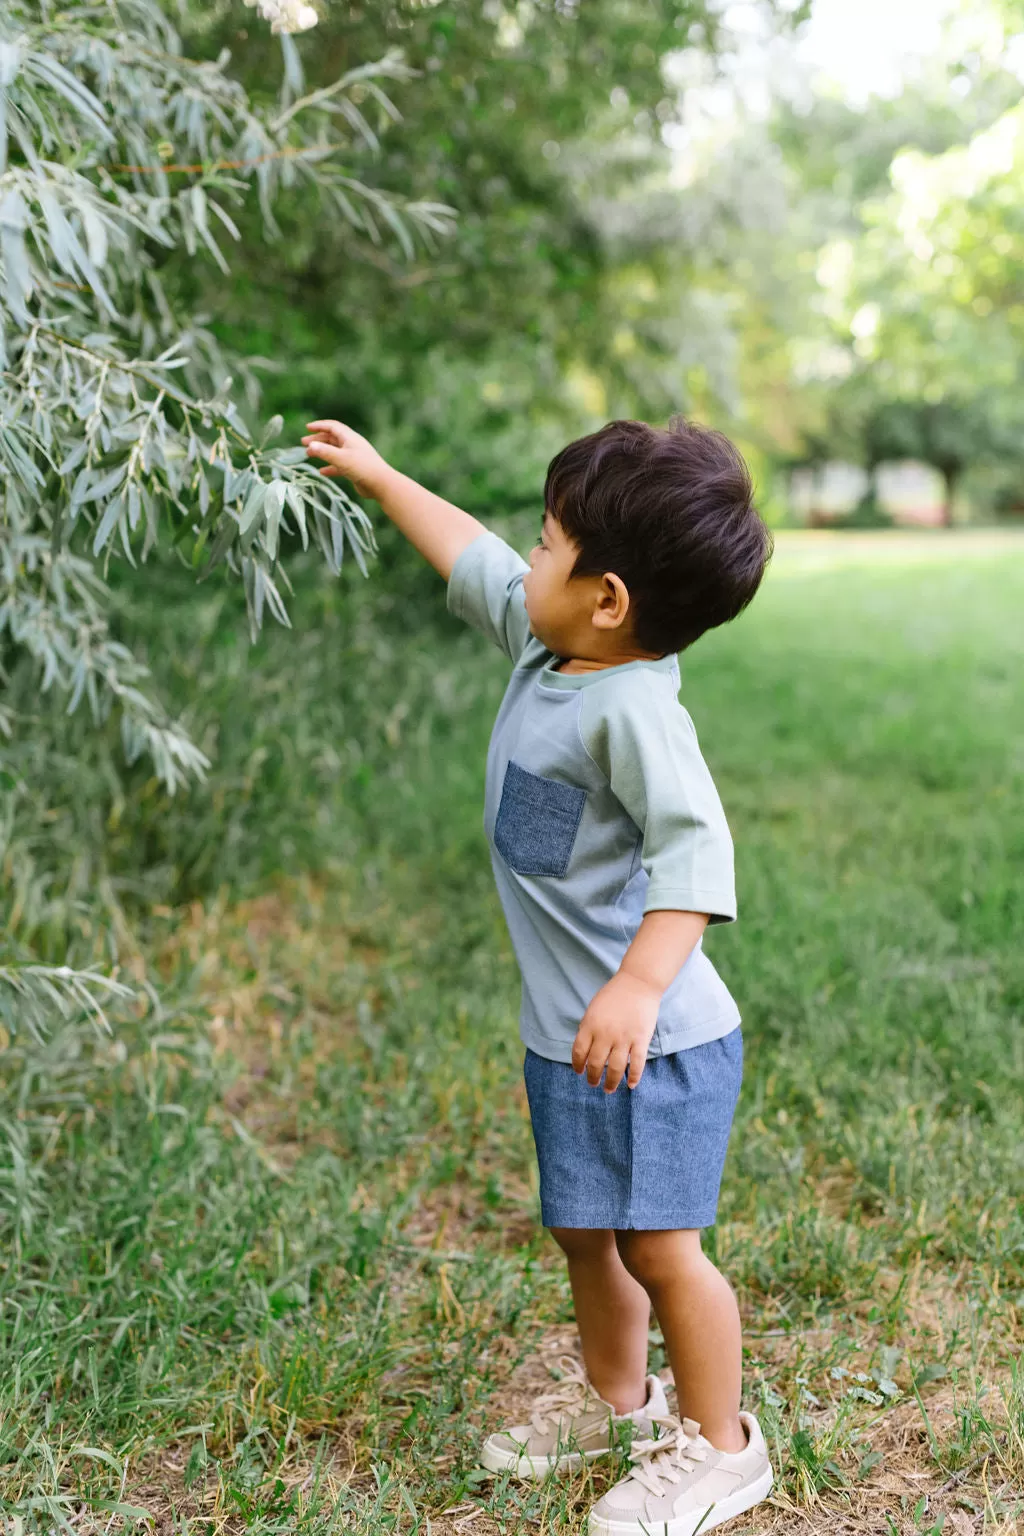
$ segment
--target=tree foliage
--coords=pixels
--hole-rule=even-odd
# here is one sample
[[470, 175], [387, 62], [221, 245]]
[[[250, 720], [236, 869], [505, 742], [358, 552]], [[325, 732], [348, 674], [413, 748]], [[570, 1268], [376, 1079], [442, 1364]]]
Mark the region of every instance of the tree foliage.
[[354, 176], [345, 158], [354, 137], [376, 144], [370, 112], [386, 121], [396, 114], [383, 86], [409, 73], [394, 56], [348, 70], [339, 80], [305, 95], [297, 50], [286, 36], [283, 91], [274, 107], [257, 108], [226, 70], [228, 58], [199, 62], [185, 55], [178, 35], [154, 0], [121, 0], [117, 7], [74, 2], [58, 12], [20, 0], [5, 10], [0, 37], [0, 266], [3, 375], [0, 384], [0, 468], [3, 496], [0, 623], [6, 669], [27, 655], [38, 668], [41, 691], [62, 690], [72, 710], [85, 698], [97, 719], [116, 705], [129, 761], [145, 751], [169, 789], [204, 767], [203, 757], [145, 689], [145, 670], [108, 630], [103, 582], [92, 561], [144, 560], [159, 542], [171, 543], [204, 577], [222, 563], [242, 578], [254, 631], [266, 612], [287, 623], [280, 555], [282, 533], [289, 528], [337, 570], [347, 549], [362, 566], [373, 539], [364, 512], [336, 485], [315, 475], [299, 450], [270, 447], [279, 421], [254, 436], [231, 390], [230, 365], [209, 331], [176, 307], [162, 274], [176, 250], [229, 271], [225, 250], [239, 235], [233, 212], [252, 188], [267, 235], [277, 233], [273, 205], [283, 190], [302, 185], [315, 192], [322, 215], [338, 216], [378, 245], [389, 239], [407, 254], [448, 228], [445, 207], [386, 194]]
[[[240, 235], [237, 218], [252, 193], [264, 237], [279, 236], [274, 205], [298, 187], [315, 197], [322, 232], [343, 226], [382, 251], [433, 250], [450, 227], [450, 210], [437, 201], [398, 196], [358, 176], [359, 146], [373, 150], [397, 113], [387, 90], [410, 74], [394, 52], [307, 91], [297, 46], [284, 32], [282, 86], [274, 99], [255, 101], [228, 71], [229, 55], [197, 60], [156, 0], [71, 0], [57, 11], [43, 0], [12, 0], [0, 17], [0, 675], [7, 686], [0, 731], [7, 741], [4, 875], [16, 894], [6, 934], [16, 958], [0, 975], [0, 1013], [37, 1028], [42, 1009], [73, 1010], [103, 987], [94, 973], [26, 966], [13, 936], [27, 902], [42, 911], [49, 880], [27, 851], [41, 839], [19, 822], [38, 787], [19, 777], [15, 751], [47, 735], [46, 703], [59, 697], [69, 713], [86, 704], [97, 724], [116, 712], [127, 762], [146, 756], [167, 793], [206, 770], [208, 758], [152, 693], [148, 669], [111, 625], [107, 579], [111, 560], [138, 567], [157, 550], [171, 551], [203, 580], [220, 566], [241, 579], [254, 635], [267, 613], [286, 625], [288, 581], [279, 557], [286, 535], [317, 551], [334, 574], [349, 554], [363, 571], [374, 540], [365, 513], [338, 485], [317, 476], [300, 449], [272, 447], [280, 418], [254, 431], [255, 377], [246, 359], [227, 356], [207, 325], [181, 303], [172, 278], [176, 257], [229, 271], [227, 252]], [[239, 378], [250, 409], [233, 392], [232, 374]], [[11, 700], [35, 697], [37, 708], [14, 707]]]

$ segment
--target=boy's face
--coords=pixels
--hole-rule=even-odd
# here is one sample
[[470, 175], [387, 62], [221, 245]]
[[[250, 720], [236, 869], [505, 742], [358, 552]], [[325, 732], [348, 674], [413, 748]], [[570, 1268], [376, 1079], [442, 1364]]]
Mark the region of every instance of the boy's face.
[[524, 599], [532, 633], [549, 649], [559, 655], [572, 655], [570, 637], [579, 631], [581, 619], [588, 617], [586, 583], [569, 581], [579, 549], [547, 510], [544, 515], [542, 533], [529, 555], [530, 569], [523, 581]]

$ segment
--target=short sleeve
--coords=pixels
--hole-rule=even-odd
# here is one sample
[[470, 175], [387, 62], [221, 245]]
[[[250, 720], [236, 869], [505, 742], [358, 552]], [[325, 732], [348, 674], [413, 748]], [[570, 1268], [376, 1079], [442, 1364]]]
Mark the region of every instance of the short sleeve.
[[522, 577], [530, 569], [526, 561], [494, 533], [486, 529], [465, 547], [454, 562], [447, 585], [447, 607], [452, 614], [472, 625], [503, 650], [513, 662], [518, 660], [531, 634], [522, 589]]
[[642, 832], [641, 862], [650, 879], [643, 911], [672, 909], [708, 913], [712, 924], [733, 921], [737, 914], [732, 840], [718, 792], [701, 754], [692, 721], [670, 689], [642, 672], [630, 675], [628, 686], [592, 687], [582, 690], [581, 731], [587, 751], [608, 780], [613, 794]]

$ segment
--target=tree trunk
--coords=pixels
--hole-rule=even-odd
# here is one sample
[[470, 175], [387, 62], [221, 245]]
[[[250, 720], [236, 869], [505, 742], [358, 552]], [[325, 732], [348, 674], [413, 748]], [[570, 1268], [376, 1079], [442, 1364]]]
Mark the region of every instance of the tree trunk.
[[942, 525], [948, 528], [953, 526], [953, 507], [956, 487], [959, 479], [960, 471], [959, 467], [953, 468], [939, 466], [944, 482], [945, 492], [943, 508]]

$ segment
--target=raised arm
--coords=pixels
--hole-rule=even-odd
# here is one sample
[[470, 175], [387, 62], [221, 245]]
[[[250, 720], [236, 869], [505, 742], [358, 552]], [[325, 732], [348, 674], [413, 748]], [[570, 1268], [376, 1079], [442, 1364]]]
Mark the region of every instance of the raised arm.
[[328, 461], [319, 471], [324, 477], [347, 477], [360, 493], [375, 499], [389, 518], [447, 582], [457, 557], [485, 528], [478, 520], [388, 465], [369, 441], [342, 423], [331, 419], [308, 422], [309, 433], [301, 439], [309, 456]]

